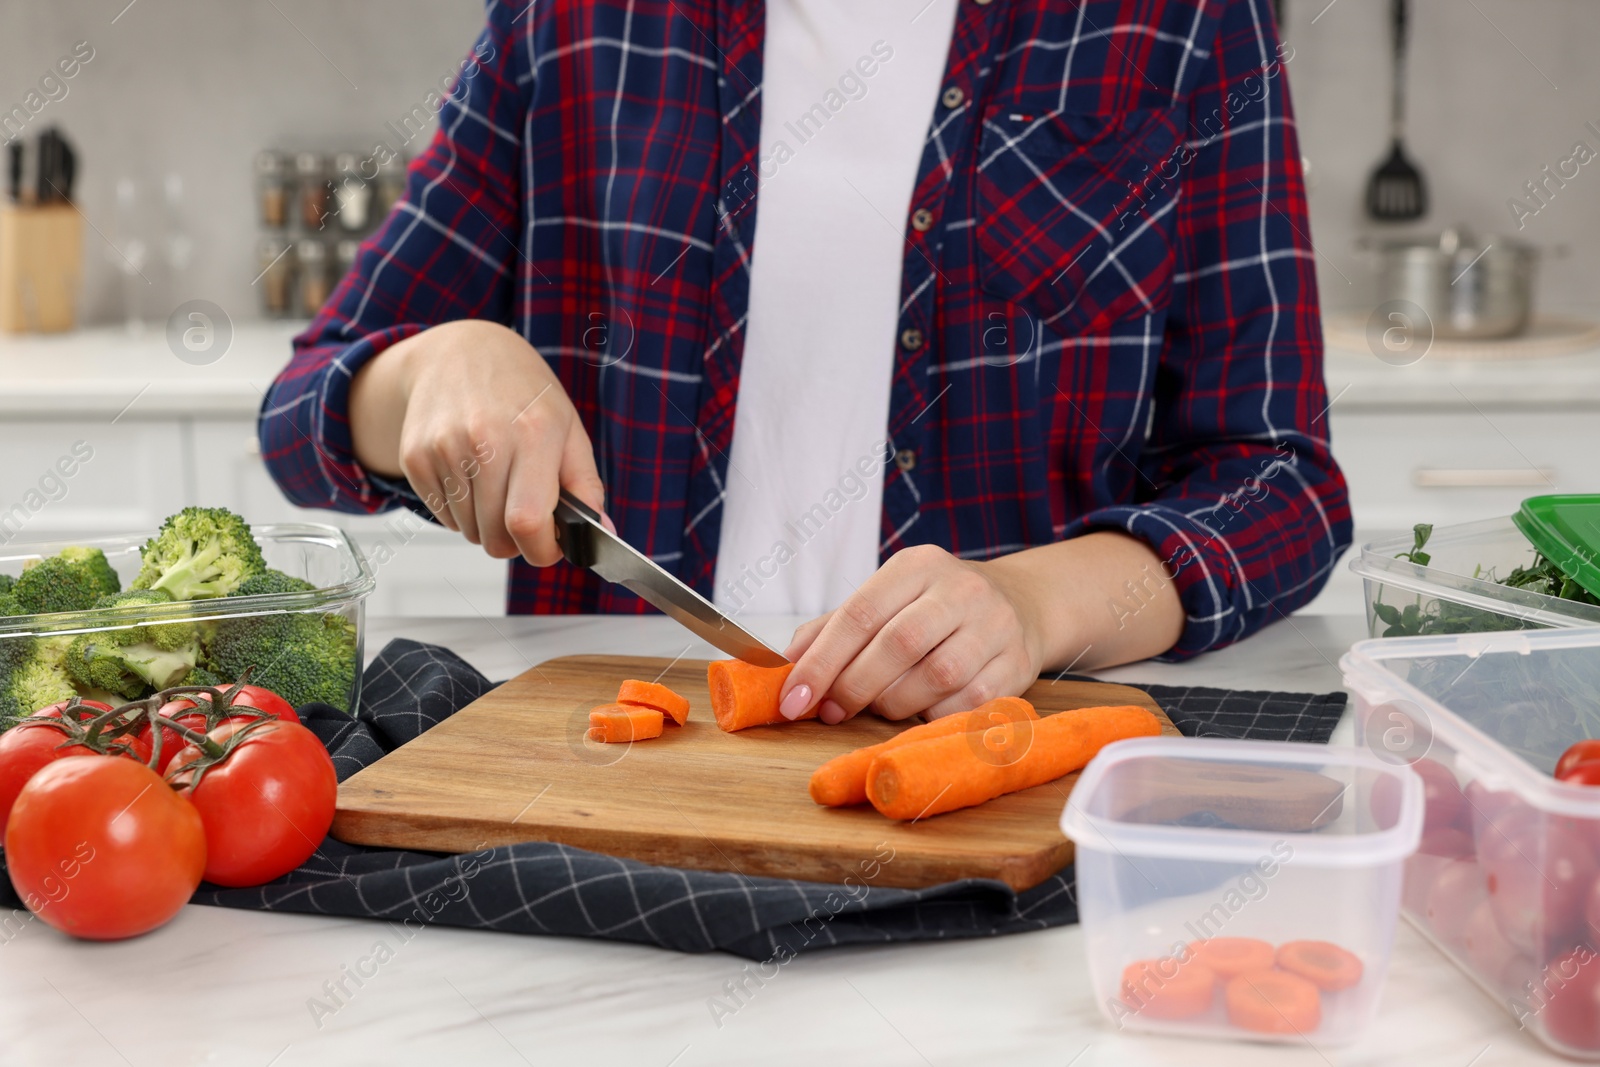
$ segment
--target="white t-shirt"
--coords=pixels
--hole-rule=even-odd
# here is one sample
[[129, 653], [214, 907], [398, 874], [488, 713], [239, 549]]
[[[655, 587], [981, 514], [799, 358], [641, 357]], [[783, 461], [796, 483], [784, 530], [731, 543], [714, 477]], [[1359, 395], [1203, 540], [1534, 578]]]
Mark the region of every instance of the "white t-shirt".
[[877, 569], [889, 396], [899, 322], [904, 230], [923, 147], [939, 96], [958, 0], [767, 0], [758, 192], [747, 327], [714, 586], [715, 603], [730, 613], [814, 615], [835, 607]]

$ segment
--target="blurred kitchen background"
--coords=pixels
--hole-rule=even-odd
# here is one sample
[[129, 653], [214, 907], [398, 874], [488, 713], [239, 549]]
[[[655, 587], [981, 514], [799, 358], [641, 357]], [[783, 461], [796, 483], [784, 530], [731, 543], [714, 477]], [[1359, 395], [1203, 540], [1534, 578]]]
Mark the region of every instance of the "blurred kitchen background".
[[[336, 184], [339, 153], [368, 161], [379, 147], [412, 156], [427, 142], [413, 115], [457, 72], [482, 23], [476, 0], [280, 0], [222, 5], [191, 0], [55, 0], [0, 6], [0, 141], [59, 129], [76, 160], [71, 205], [55, 205], [63, 233], [82, 232], [68, 332], [0, 334], [0, 543], [147, 529], [183, 503], [227, 504], [254, 521], [334, 521], [356, 532], [383, 574], [371, 608], [379, 614], [502, 614], [505, 565], [411, 517], [301, 515], [284, 503], [262, 469], [253, 434], [256, 406], [301, 318], [271, 319], [268, 262], [315, 265], [316, 249], [299, 252], [297, 165], [306, 152]], [[1282, 0], [1288, 66], [1308, 173], [1318, 271], [1328, 318], [1331, 434], [1351, 481], [1360, 542], [1424, 521], [1451, 522], [1507, 514], [1535, 491], [1600, 490], [1600, 161], [1573, 162], [1579, 142], [1600, 154], [1600, 4], [1593, 0], [1416, 0], [1410, 3], [1405, 154], [1425, 181], [1430, 208], [1419, 220], [1377, 223], [1366, 209], [1368, 178], [1390, 152], [1391, 0]], [[1538, 251], [1531, 323], [1511, 338], [1455, 341], [1408, 320], [1403, 334], [1387, 333], [1395, 284], [1379, 287], [1380, 242], [1416, 238], [1436, 249], [1442, 231], [1464, 227], [1442, 269], [1478, 280], [1519, 240]], [[281, 235], [263, 223], [261, 152], [278, 151], [290, 214]], [[313, 237], [331, 273], [365, 228], [335, 220]], [[1360, 587], [1341, 564], [1315, 610], [1359, 611]], [[94, 452], [69, 480], [49, 474], [80, 439]], [[36, 294], [12, 307], [24, 329], [40, 325]], [[382, 209], [376, 179], [368, 212]]]

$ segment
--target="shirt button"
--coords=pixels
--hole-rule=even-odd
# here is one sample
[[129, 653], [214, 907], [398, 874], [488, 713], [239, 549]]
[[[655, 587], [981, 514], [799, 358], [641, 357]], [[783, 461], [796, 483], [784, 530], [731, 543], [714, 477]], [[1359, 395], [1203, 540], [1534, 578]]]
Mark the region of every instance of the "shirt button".
[[920, 349], [925, 341], [922, 331], [913, 327], [903, 331], [901, 335], [901, 343], [907, 350], [916, 351]]
[[924, 208], [920, 208], [913, 212], [911, 220], [913, 228], [919, 232], [926, 232], [931, 228], [934, 218], [932, 212]]
[[899, 470], [903, 472], [908, 472], [915, 468], [916, 464], [916, 454], [914, 450], [910, 449], [901, 449], [895, 453], [895, 461]]
[[[942, 96], [942, 101], [945, 107], [952, 109], [960, 106], [965, 98], [963, 90], [957, 86], [951, 86], [945, 90]], [[978, 0], [980, 4], [988, 0]]]

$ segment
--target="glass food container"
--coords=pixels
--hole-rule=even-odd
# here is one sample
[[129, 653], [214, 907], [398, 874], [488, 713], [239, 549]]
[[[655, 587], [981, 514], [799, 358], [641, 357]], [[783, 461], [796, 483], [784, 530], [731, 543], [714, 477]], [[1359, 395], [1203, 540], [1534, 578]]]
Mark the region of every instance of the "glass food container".
[[[344, 619], [353, 629], [349, 692], [342, 709], [350, 713], [359, 706], [364, 634], [364, 602], [375, 586], [375, 575], [358, 546], [343, 530], [320, 524], [255, 525], [252, 531], [268, 566], [315, 584], [313, 591], [186, 601], [150, 608], [131, 607], [91, 613], [76, 612], [0, 617], [0, 642], [69, 641], [79, 633], [113, 631], [157, 621], [200, 620], [202, 627], [222, 621], [308, 613]], [[67, 541], [10, 545], [0, 552], [0, 573], [18, 576], [28, 561], [49, 557], [74, 544], [100, 548], [127, 588], [139, 571], [146, 534]]]

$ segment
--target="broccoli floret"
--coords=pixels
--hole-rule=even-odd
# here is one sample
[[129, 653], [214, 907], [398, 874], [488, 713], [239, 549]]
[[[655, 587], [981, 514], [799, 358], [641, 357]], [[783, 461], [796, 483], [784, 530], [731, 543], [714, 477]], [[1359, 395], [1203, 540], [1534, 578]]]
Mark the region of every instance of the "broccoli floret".
[[253, 668], [249, 683], [271, 689], [297, 708], [315, 700], [346, 710], [356, 667], [356, 632], [353, 624], [340, 615], [317, 613], [277, 613], [265, 615], [219, 620], [210, 629], [205, 666], [227, 679], [235, 679], [247, 668]]
[[[149, 623], [77, 635], [66, 650], [67, 673], [82, 685], [107, 690], [131, 699], [143, 694], [149, 686], [160, 689], [174, 684], [195, 668], [201, 653], [198, 625], [190, 620], [161, 623]], [[173, 598], [164, 590], [134, 590], [102, 598], [92, 606], [96, 609], [152, 606], [173, 603]]]
[[11, 592], [0, 592], [0, 617], [29, 614], [22, 605]]
[[14, 576], [4, 574], [0, 574], [0, 594], [10, 594], [17, 580]]
[[274, 569], [268, 569], [263, 572], [248, 579], [239, 586], [231, 595], [241, 596], [288, 593], [311, 591], [317, 587], [312, 583]]
[[7, 728], [17, 720], [39, 709], [77, 695], [77, 691], [64, 667], [64, 659], [71, 635], [12, 637], [0, 639], [0, 729]]
[[245, 520], [226, 509], [190, 507], [168, 518], [159, 531], [141, 550], [142, 566], [130, 588], [137, 589], [159, 589], [170, 593], [175, 600], [189, 600], [227, 596], [235, 592], [244, 581], [266, 571], [266, 564]]
[[101, 549], [83, 546], [71, 546], [50, 557], [28, 563], [10, 592], [26, 613], [40, 613], [78, 611], [90, 608], [100, 597], [121, 591], [120, 581]]
[[209, 686], [225, 690], [230, 684], [211, 671], [201, 666], [197, 666], [188, 672], [181, 681], [173, 684], [188, 686]]

